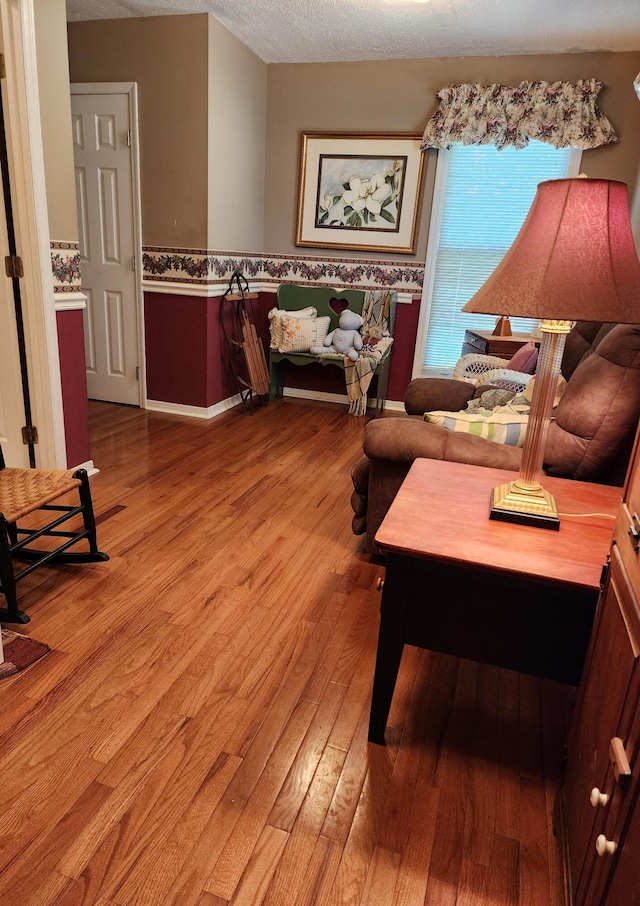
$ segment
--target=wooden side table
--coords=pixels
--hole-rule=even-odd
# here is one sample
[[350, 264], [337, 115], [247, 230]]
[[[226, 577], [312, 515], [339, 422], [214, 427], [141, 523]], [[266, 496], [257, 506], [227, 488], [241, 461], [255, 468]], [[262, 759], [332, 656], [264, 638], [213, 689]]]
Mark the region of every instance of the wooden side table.
[[510, 336], [494, 336], [491, 331], [474, 330], [466, 330], [461, 354], [478, 353], [496, 356], [507, 359], [511, 358], [521, 346], [529, 342], [533, 342], [538, 346], [541, 338], [525, 333], [514, 333]]
[[615, 515], [621, 499], [621, 489], [545, 476], [543, 485], [554, 494], [562, 517], [559, 531], [489, 520], [491, 488], [515, 477], [515, 472], [418, 458], [411, 469], [377, 533], [376, 544], [387, 554], [368, 740], [383, 745], [385, 728], [405, 643], [575, 685], [580, 679], [603, 572], [611, 542]]

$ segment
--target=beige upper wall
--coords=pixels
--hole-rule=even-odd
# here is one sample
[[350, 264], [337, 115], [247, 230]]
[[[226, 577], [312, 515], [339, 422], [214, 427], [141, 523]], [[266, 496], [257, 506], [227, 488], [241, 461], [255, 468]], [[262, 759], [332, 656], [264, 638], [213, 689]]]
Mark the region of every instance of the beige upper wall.
[[213, 250], [259, 252], [263, 250], [265, 136], [266, 130], [267, 65], [214, 19], [209, 16], [209, 136], [208, 249]]
[[[612, 122], [620, 140], [618, 144], [583, 153], [582, 170], [592, 177], [620, 179], [628, 184], [632, 201], [636, 192], [640, 166], [640, 105], [633, 89], [633, 79], [640, 69], [640, 52], [618, 54], [604, 53], [534, 56], [449, 58], [426, 60], [323, 64], [273, 64], [268, 69], [268, 111], [265, 192], [265, 221], [266, 253], [336, 256], [334, 250], [298, 248], [294, 244], [299, 165], [300, 133], [318, 131], [421, 132], [437, 108], [437, 92], [449, 83], [517, 84], [522, 80], [575, 81], [584, 78], [599, 78], [604, 84], [598, 104]], [[379, 255], [375, 257], [425, 262], [435, 156], [431, 153], [416, 256]], [[340, 252], [340, 257], [362, 257], [362, 252]]]
[[202, 15], [159, 17], [70, 23], [68, 28], [71, 81], [134, 81], [138, 83], [140, 140], [143, 245], [233, 251], [261, 251], [263, 242], [264, 180], [267, 66], [211, 16]]
[[49, 229], [51, 238], [60, 241], [78, 241], [78, 229], [75, 190], [67, 44], [65, 0], [34, 0], [34, 18], [38, 76], [38, 85]]
[[208, 190], [207, 121], [208, 97], [208, 15], [188, 15], [69, 23], [68, 32], [71, 82], [138, 82], [141, 178], [142, 240], [144, 245], [192, 249], [207, 249]]
[[[500, 57], [479, 57], [327, 64], [264, 64], [210, 16], [197, 15], [69, 23], [69, 46], [71, 81], [138, 81], [140, 110], [143, 241], [144, 245], [281, 254], [315, 255], [315, 249], [295, 247], [295, 221], [298, 187], [300, 135], [303, 131], [420, 132], [437, 108], [436, 92], [449, 83], [468, 82], [516, 84], [523, 80], [576, 80], [596, 77], [605, 84], [598, 103], [619, 134], [619, 144], [584, 153], [582, 168], [589, 176], [620, 179], [628, 184], [633, 209], [638, 211], [638, 177], [640, 169], [640, 105], [631, 84], [640, 67], [640, 52]], [[379, 254], [375, 257], [424, 262], [434, 174], [435, 154], [431, 152], [416, 255]], [[339, 252], [340, 257], [361, 257], [363, 252]], [[332, 256], [333, 250], [318, 249], [316, 254]]]

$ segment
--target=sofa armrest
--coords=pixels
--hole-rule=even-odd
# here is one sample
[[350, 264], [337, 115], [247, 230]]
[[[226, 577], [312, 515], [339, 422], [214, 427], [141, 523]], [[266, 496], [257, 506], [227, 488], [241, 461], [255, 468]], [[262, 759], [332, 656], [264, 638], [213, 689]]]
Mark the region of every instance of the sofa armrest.
[[494, 442], [471, 434], [451, 431], [441, 426], [425, 422], [419, 418], [388, 417], [374, 420], [367, 424], [364, 437], [364, 452], [371, 459], [410, 462], [417, 458], [438, 459], [519, 471], [523, 449]]
[[405, 411], [411, 415], [423, 415], [426, 411], [441, 410], [456, 412], [466, 408], [467, 403], [474, 395], [476, 391], [476, 386], [470, 382], [439, 378], [416, 378], [410, 382], [405, 397]]

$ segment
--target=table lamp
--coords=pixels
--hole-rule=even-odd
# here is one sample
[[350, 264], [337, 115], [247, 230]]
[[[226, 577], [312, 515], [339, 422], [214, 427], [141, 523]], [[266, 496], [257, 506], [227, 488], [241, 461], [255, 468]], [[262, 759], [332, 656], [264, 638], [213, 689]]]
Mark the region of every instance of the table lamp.
[[511, 247], [490, 277], [461, 310], [470, 312], [541, 319], [541, 341], [527, 428], [518, 478], [492, 489], [490, 518], [554, 529], [559, 529], [559, 516], [554, 498], [540, 483], [545, 442], [566, 338], [573, 321], [640, 323], [640, 264], [631, 229], [627, 184], [617, 181], [579, 177], [541, 182], [529, 212]]

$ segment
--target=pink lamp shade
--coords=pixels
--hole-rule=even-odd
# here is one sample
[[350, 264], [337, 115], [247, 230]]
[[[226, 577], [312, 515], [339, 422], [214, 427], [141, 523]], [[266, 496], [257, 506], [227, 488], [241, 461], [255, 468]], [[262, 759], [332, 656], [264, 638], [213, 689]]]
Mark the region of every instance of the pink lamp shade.
[[471, 312], [545, 319], [626, 323], [640, 322], [640, 267], [630, 223], [627, 185], [623, 182], [600, 179], [576, 178], [544, 181], [539, 184], [532, 206], [513, 244], [493, 273], [462, 310]]

